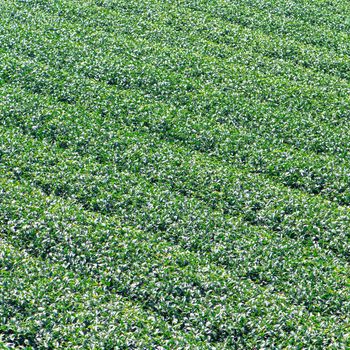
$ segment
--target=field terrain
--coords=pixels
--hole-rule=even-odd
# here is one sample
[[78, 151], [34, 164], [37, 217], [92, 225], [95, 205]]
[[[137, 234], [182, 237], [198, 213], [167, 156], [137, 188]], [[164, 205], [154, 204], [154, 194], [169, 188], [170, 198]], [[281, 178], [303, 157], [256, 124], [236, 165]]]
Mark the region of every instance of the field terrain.
[[0, 0], [0, 349], [350, 349], [350, 2], [337, 0], [35, 0]]

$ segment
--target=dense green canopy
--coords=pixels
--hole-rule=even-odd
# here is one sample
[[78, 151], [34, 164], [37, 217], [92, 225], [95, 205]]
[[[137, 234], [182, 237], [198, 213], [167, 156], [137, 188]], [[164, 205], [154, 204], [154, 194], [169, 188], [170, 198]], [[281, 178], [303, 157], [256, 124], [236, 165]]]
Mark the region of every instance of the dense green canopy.
[[5, 349], [350, 349], [350, 5], [348, 1], [324, 0], [180, 0], [0, 0], [0, 344]]

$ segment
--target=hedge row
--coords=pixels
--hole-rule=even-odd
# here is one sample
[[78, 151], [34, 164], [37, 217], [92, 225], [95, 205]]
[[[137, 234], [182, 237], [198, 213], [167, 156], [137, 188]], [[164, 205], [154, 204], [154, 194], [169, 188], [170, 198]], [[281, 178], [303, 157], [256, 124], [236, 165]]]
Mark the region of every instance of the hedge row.
[[144, 310], [141, 305], [119, 294], [109, 292], [107, 286], [92, 278], [69, 270], [61, 263], [52, 263], [38, 258], [34, 258], [26, 252], [15, 248], [7, 243], [0, 242], [0, 273], [1, 299], [0, 310], [2, 323], [1, 328], [1, 333], [8, 348], [18, 348], [35, 349], [52, 348], [129, 349], [170, 347], [188, 349], [190, 344], [195, 348], [205, 349], [210, 347], [196, 340], [191, 334], [176, 330], [164, 321], [161, 316], [149, 310]]
[[[191, 153], [180, 147], [170, 149], [166, 143], [139, 135], [120, 128], [118, 136], [109, 134], [116, 146], [114, 152], [115, 162], [101, 163], [100, 147], [83, 156], [75, 151], [39, 142], [24, 136], [14, 130], [3, 133], [9, 141], [7, 146], [3, 145], [3, 159], [11, 176], [15, 178], [28, 180], [45, 191], [66, 198], [73, 198], [87, 209], [107, 215], [116, 215], [124, 224], [132, 225], [149, 232], [160, 232], [163, 238], [191, 250], [199, 250], [206, 254], [216, 248], [215, 258], [229, 268], [237, 266], [235, 255], [239, 239], [243, 239], [243, 247], [238, 250], [253, 250], [250, 257], [255, 260], [245, 262], [243, 275], [253, 277], [262, 283], [276, 283], [277, 288], [290, 292], [290, 282], [275, 281], [274, 275], [284, 275], [287, 261], [297, 261], [305, 245], [317, 250], [317, 255], [327, 257], [329, 248], [347, 260], [350, 245], [345, 233], [349, 224], [346, 210], [322, 201], [316, 201], [291, 191], [285, 191], [248, 173], [206, 159], [202, 154]], [[318, 288], [328, 289], [329, 275], [313, 285], [300, 285], [299, 278], [293, 278], [296, 290], [292, 294], [292, 299], [305, 303], [310, 309], [328, 313], [337, 312], [340, 301], [343, 311], [348, 307], [346, 298], [339, 299], [339, 289], [327, 301], [318, 299]], [[282, 259], [282, 270], [270, 270], [269, 257], [266, 252], [285, 245], [296, 257], [285, 260], [285, 253], [280, 255], [277, 248], [275, 260]], [[258, 259], [264, 263], [257, 269], [258, 275], [249, 271], [249, 266], [255, 266]], [[269, 240], [257, 251], [261, 238], [259, 232]], [[92, 138], [102, 144], [106, 142], [96, 136]], [[258, 227], [266, 226], [270, 231], [262, 230]], [[339, 260], [334, 256], [334, 267]], [[300, 295], [300, 288], [305, 288], [305, 292]], [[101, 131], [96, 125], [95, 132]], [[319, 252], [320, 247], [327, 250]]]
[[[342, 338], [346, 328], [347, 321], [344, 317], [344, 329], [339, 323], [334, 325], [334, 318], [340, 320], [343, 316], [338, 315], [322, 317], [318, 314], [309, 313], [304, 307], [290, 304], [282, 293], [275, 293], [273, 289], [254, 283], [250, 279], [240, 278], [233, 269], [229, 272], [211, 263], [205, 254], [195, 253], [159, 239], [153, 232], [148, 233], [130, 228], [123, 228], [112, 219], [105, 219], [95, 214], [89, 214], [74, 204], [52, 196], [47, 196], [24, 183], [20, 184], [3, 178], [2, 189], [1, 217], [6, 221], [2, 233], [13, 246], [24, 248], [33, 255], [92, 279], [98, 283], [110, 293], [119, 294], [142, 304], [144, 308], [157, 312], [176, 329], [195, 334], [198, 339], [207, 341], [218, 348], [232, 347], [243, 348], [258, 346], [273, 347], [294, 347], [299, 345], [339, 347], [345, 346], [347, 340]], [[32, 338], [34, 347], [45, 347], [38, 336], [38, 332], [32, 329], [29, 335], [25, 335], [26, 340]], [[45, 329], [50, 341], [57, 341], [60, 331], [55, 338], [54, 324], [39, 327]], [[26, 315], [15, 308], [15, 314]], [[21, 200], [16, 200], [19, 193], [23, 194]], [[14, 300], [10, 297], [9, 304]], [[59, 299], [60, 295], [54, 296]]]
[[[88, 107], [89, 110], [97, 110], [103, 117], [114, 118], [118, 116], [128, 123], [136, 126], [147, 127], [153, 131], [160, 132], [168, 139], [179, 139], [192, 148], [201, 150], [235, 162], [246, 163], [253, 171], [262, 172], [274, 177], [288, 186], [300, 188], [310, 193], [321, 193], [332, 199], [338, 200], [342, 204], [349, 204], [348, 185], [348, 161], [335, 158], [334, 156], [309, 154], [305, 151], [294, 150], [284, 143], [283, 139], [266, 139], [266, 134], [272, 130], [268, 128], [265, 132], [267, 122], [261, 126], [263, 130], [262, 135], [240, 131], [238, 127], [224, 125], [210, 118], [205, 119], [202, 113], [193, 118], [189, 118], [188, 109], [178, 110], [158, 102], [151, 102], [140, 93], [126, 90], [119, 93], [120, 98], [116, 99], [116, 91], [103, 88], [96, 83], [76, 80], [70, 85], [63, 85], [59, 78], [56, 84], [49, 77], [40, 83], [30, 78], [26, 86], [35, 91], [39, 84], [51, 84], [44, 89], [52, 90], [59, 100], [64, 101], [72, 99], [75, 103], [79, 102]], [[332, 146], [332, 141], [328, 139], [321, 133], [316, 143], [321, 139], [328, 144]], [[344, 149], [345, 140], [335, 145], [334, 150]], [[339, 139], [347, 137], [345, 132]], [[268, 108], [265, 115], [268, 119]], [[278, 126], [274, 126], [274, 130], [278, 130]], [[3, 88], [6, 94], [7, 86]]]

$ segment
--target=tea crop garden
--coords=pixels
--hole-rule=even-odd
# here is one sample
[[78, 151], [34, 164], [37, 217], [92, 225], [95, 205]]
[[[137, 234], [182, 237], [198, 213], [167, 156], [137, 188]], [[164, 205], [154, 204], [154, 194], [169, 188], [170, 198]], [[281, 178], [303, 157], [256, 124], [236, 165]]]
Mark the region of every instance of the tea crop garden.
[[143, 0], [0, 0], [0, 349], [350, 349], [350, 2], [337, 0]]

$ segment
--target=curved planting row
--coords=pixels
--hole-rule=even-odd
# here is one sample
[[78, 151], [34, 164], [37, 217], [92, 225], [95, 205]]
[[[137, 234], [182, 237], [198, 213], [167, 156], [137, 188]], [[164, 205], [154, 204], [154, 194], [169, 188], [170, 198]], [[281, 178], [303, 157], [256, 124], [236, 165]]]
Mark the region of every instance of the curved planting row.
[[[142, 93], [137, 94], [132, 90], [126, 89], [126, 94], [130, 96], [128, 104], [123, 103], [127, 109], [126, 113], [136, 115], [132, 123], [142, 126], [146, 124], [153, 130], [159, 131], [169, 138], [182, 139], [185, 143], [202, 150], [213, 152], [222, 157], [245, 163], [252, 167], [253, 171], [265, 172], [281, 180], [289, 186], [301, 188], [311, 193], [323, 193], [338, 200], [342, 204], [348, 204], [346, 166], [346, 161], [336, 159], [331, 156], [317, 156], [294, 150], [283, 145], [283, 139], [267, 139], [266, 131], [255, 136], [251, 131], [239, 132], [242, 128], [219, 123], [208, 116], [208, 122], [203, 118], [203, 114], [199, 114], [196, 118], [188, 118], [188, 109], [175, 110], [176, 106], [169, 108], [159, 102], [150, 103]], [[120, 115], [121, 100], [115, 98], [116, 90], [108, 87], [102, 90], [102, 86], [91, 81], [81, 80], [77, 78], [73, 80], [63, 73], [60, 78], [51, 79], [56, 70], [51, 73], [47, 70], [48, 76], [43, 75], [40, 81], [33, 78], [31, 65], [22, 67], [28, 70], [28, 75], [23, 76], [23, 70], [18, 71], [26, 87], [34, 91], [50, 92], [56, 96], [62, 101], [79, 102], [95, 110], [100, 110], [102, 114]], [[157, 109], [162, 113], [159, 120], [153, 109]], [[321, 132], [319, 139], [329, 142]], [[337, 143], [334, 149], [341, 149], [341, 144]], [[325, 171], [325, 169], [337, 169], [336, 172]], [[243, 146], [240, 141], [243, 137]], [[266, 112], [266, 118], [270, 115]], [[251, 142], [246, 142], [247, 138]]]
[[[69, 122], [64, 118], [66, 135], [77, 132], [66, 139], [76, 140], [77, 144], [61, 148], [62, 139], [54, 140], [43, 137], [44, 144], [33, 139], [23, 138], [14, 130], [14, 137], [8, 129], [8, 145], [3, 145], [3, 158], [9, 172], [18, 179], [29, 179], [49, 193], [75, 199], [87, 209], [110, 215], [121, 215], [125, 224], [133, 225], [151, 232], [160, 231], [164, 237], [177, 244], [181, 243], [186, 249], [197, 249], [199, 243], [204, 252], [210, 251], [217, 243], [220, 248], [217, 253], [219, 258], [224, 248], [226, 258], [234, 254], [235, 245], [230, 242], [237, 242], [236, 229], [243, 225], [243, 234], [261, 230], [256, 227], [248, 227], [248, 232], [240, 218], [255, 225], [265, 225], [274, 231], [263, 235], [271, 236], [271, 246], [266, 246], [262, 253], [271, 250], [281, 233], [288, 247], [303, 243], [313, 247], [331, 248], [344, 257], [349, 254], [345, 227], [349, 226], [346, 210], [329, 203], [302, 196], [296, 191], [286, 191], [265, 180], [236, 168], [214, 162], [199, 152], [190, 152], [181, 146], [171, 147], [165, 142], [117, 125], [102, 123], [93, 124], [91, 116], [84, 114], [86, 125], [80, 119], [79, 124], [97, 144], [83, 144], [86, 154], [79, 153], [79, 130], [69, 129]], [[268, 272], [265, 276], [262, 267], [260, 280], [271, 281], [274, 272]], [[326, 312], [338, 309], [321, 302], [320, 308]], [[52, 125], [58, 125], [58, 113], [54, 116]], [[76, 122], [80, 115], [71, 113], [72, 120]], [[104, 151], [100, 144], [109, 145]], [[252, 249], [256, 249], [256, 243], [251, 243]], [[22, 153], [20, 145], [26, 145]], [[27, 146], [32, 150], [26, 154]], [[291, 287], [288, 281], [286, 291]], [[290, 248], [298, 256], [299, 252]], [[335, 293], [335, 301], [340, 297]], [[304, 296], [313, 296], [311, 292]], [[310, 213], [305, 217], [305, 210]], [[294, 298], [300, 299], [297, 293]], [[52, 129], [47, 125], [46, 130]]]
[[17, 249], [8, 243], [0, 241], [0, 284], [2, 292], [0, 310], [2, 317], [1, 333], [9, 347], [44, 348], [72, 348], [80, 347], [94, 349], [100, 348], [107, 349], [117, 348], [122, 349], [154, 348], [166, 345], [175, 348], [188, 348], [189, 344], [196, 349], [210, 349], [210, 346], [197, 340], [195, 336], [189, 332], [179, 331], [165, 322], [159, 314], [143, 309], [141, 305], [118, 294], [110, 292], [105, 284], [77, 272], [67, 269], [62, 261], [55, 263], [42, 259], [33, 257], [25, 251]]
[[[2, 183], [1, 215], [3, 223], [2, 235], [12, 244], [56, 265], [62, 266], [86, 277], [90, 277], [103, 288], [107, 289], [106, 295], [116, 293], [141, 303], [143, 307], [157, 312], [169, 322], [174, 329], [195, 334], [197, 338], [221, 348], [236, 346], [240, 348], [252, 347], [257, 344], [264, 346], [292, 346], [300, 343], [318, 346], [345, 345], [340, 336], [344, 331], [341, 325], [334, 325], [331, 318], [315, 317], [301, 306], [292, 306], [283, 294], [274, 292], [271, 288], [260, 286], [238, 276], [233, 269], [229, 272], [210, 263], [206, 255], [197, 254], [165, 242], [152, 233], [130, 229], [119, 228], [118, 221], [87, 213], [73, 203], [51, 196], [47, 196], [31, 187], [26, 182], [18, 183], [3, 178]], [[35, 346], [45, 347], [34, 330], [29, 333]], [[49, 332], [55, 323], [40, 328]], [[23, 195], [22, 200], [18, 201], [18, 192]], [[344, 328], [348, 324], [345, 317]]]

